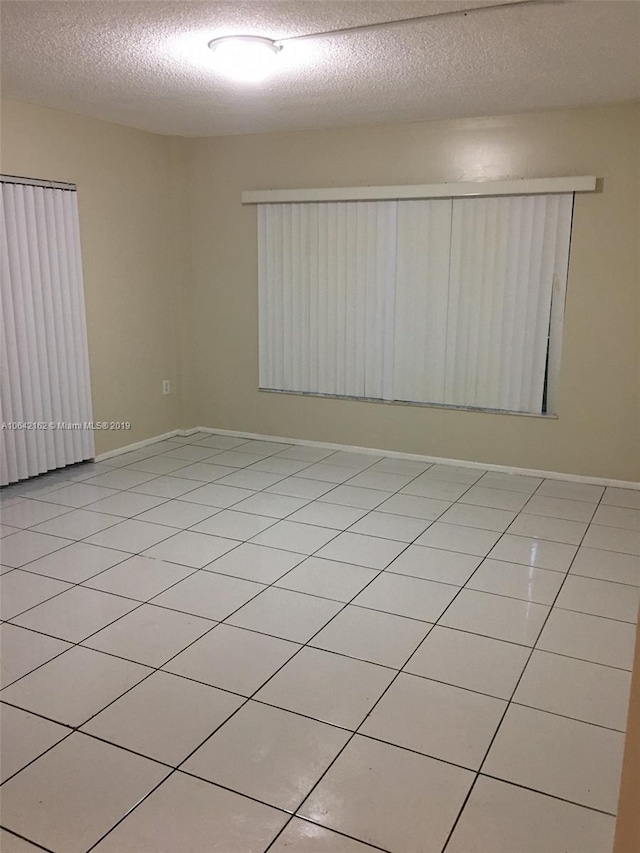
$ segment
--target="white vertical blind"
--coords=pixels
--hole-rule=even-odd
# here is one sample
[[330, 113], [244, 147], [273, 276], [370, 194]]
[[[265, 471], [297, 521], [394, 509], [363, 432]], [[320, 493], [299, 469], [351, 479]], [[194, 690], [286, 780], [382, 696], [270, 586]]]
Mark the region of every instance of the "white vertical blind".
[[277, 204], [260, 205], [258, 209], [259, 253], [260, 387], [265, 388], [347, 396], [384, 398], [393, 392], [394, 285], [396, 250], [396, 202], [348, 202], [342, 203]]
[[0, 294], [2, 364], [0, 368], [0, 418], [3, 424], [54, 424], [57, 428], [2, 429], [0, 443], [0, 485], [9, 483], [94, 456], [93, 432], [89, 429], [61, 429], [58, 424], [84, 424], [92, 420], [87, 344], [76, 191], [14, 183], [0, 183], [2, 204], [0, 230], [0, 254], [2, 258]]
[[442, 403], [536, 413], [542, 410], [552, 293], [554, 275], [561, 274], [566, 279], [573, 195], [565, 194], [499, 198], [457, 199], [453, 201], [451, 256], [447, 331], [445, 392]]
[[[550, 325], [560, 334], [559, 322], [551, 323], [552, 294], [563, 304], [567, 272], [573, 193], [543, 195], [390, 201], [362, 201], [259, 204], [260, 388], [539, 413], [543, 409]], [[551, 354], [559, 352], [557, 341], [552, 341]]]

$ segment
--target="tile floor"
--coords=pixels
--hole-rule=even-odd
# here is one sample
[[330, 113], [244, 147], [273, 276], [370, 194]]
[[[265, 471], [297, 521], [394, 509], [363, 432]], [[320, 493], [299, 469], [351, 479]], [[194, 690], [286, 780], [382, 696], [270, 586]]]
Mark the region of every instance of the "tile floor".
[[2, 831], [2, 852], [119, 853], [364, 853], [375, 850], [412, 853], [611, 853], [640, 585], [640, 492], [308, 447], [200, 433], [164, 441], [101, 463], [79, 465], [2, 490]]

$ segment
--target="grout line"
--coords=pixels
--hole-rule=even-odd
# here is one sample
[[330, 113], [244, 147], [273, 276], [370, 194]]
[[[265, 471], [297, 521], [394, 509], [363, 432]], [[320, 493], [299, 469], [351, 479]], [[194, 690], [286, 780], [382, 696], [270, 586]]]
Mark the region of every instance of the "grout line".
[[55, 852], [43, 846], [36, 842], [26, 838], [26, 837], [21, 835], [14, 830], [11, 830], [1, 824], [0, 826], [3, 830], [3, 831], [7, 832], [12, 836], [20, 839], [34, 846], [38, 849], [45, 851], [45, 853], [53, 853]]

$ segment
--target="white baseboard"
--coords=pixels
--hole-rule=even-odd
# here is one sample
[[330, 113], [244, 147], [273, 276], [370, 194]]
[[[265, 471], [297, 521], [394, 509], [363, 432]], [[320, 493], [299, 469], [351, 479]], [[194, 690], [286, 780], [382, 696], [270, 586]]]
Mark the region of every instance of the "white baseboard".
[[383, 449], [349, 445], [294, 438], [198, 426], [185, 430], [176, 430], [98, 455], [95, 461], [99, 462], [175, 436], [187, 436], [197, 432], [226, 435], [235, 437], [289, 444], [295, 444], [332, 450], [354, 452], [436, 464], [440, 464], [479, 469], [502, 473], [562, 480], [580, 483], [640, 490], [640, 482], [594, 477], [553, 471], [498, 465], [490, 463], [430, 456]]
[[172, 431], [137, 442], [97, 455], [94, 460], [96, 462], [101, 462], [147, 446], [169, 438], [175, 437], [177, 435], [187, 435], [196, 431], [195, 429], [186, 431], [181, 431], [176, 429]]

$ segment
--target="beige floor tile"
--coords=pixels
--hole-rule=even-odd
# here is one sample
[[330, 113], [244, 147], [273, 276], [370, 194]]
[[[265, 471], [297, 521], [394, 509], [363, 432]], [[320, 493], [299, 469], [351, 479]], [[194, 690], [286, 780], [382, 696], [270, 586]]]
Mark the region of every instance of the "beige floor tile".
[[191, 527], [207, 519], [211, 519], [221, 511], [217, 508], [195, 503], [190, 503], [185, 500], [174, 499], [165, 501], [154, 508], [142, 513], [137, 516], [137, 520], [182, 529]]
[[272, 587], [267, 589], [227, 619], [227, 624], [256, 631], [296, 642], [305, 643], [343, 608], [342, 603], [319, 597]]
[[46, 555], [70, 545], [70, 540], [27, 530], [22, 530], [5, 538], [2, 543], [2, 564], [14, 568], [20, 568]]
[[398, 615], [435, 623], [459, 591], [459, 587], [387, 572], [382, 572], [375, 580], [354, 599], [353, 604]]
[[513, 535], [509, 533], [502, 536], [490, 552], [488, 556], [494, 559], [562, 572], [567, 572], [577, 551], [576, 546], [537, 538]]
[[573, 500], [536, 494], [529, 500], [524, 508], [523, 512], [547, 517], [585, 522], [590, 522], [594, 514], [596, 504], [578, 500]]
[[435, 522], [416, 540], [415, 544], [461, 553], [485, 557], [501, 536], [499, 532], [478, 529], [448, 523]]
[[115, 566], [85, 581], [83, 585], [93, 589], [135, 599], [139, 601], [145, 601], [163, 591], [188, 576], [193, 572], [192, 568], [152, 559], [144, 556], [137, 555], [126, 559]]
[[430, 477], [425, 473], [412, 481], [400, 490], [400, 494], [416, 495], [416, 496], [432, 498], [449, 502], [458, 500], [470, 487], [469, 483], [463, 484], [437, 479]]
[[3, 786], [3, 822], [6, 827], [50, 849], [67, 853], [83, 853], [96, 842], [166, 775], [167, 769], [161, 765], [75, 732]]
[[520, 511], [528, 501], [528, 494], [512, 490], [487, 487], [480, 483], [473, 486], [460, 497], [460, 503], [505, 510]]
[[3, 703], [0, 707], [0, 735], [2, 742], [2, 759], [0, 767], [0, 781], [4, 782], [52, 746], [71, 733], [71, 729]]
[[463, 586], [474, 573], [482, 561], [480, 557], [417, 545], [411, 545], [388, 566], [387, 571], [396, 574], [406, 575], [453, 585]]
[[89, 505], [88, 509], [93, 512], [111, 515], [121, 517], [126, 517], [137, 516], [166, 502], [164, 498], [150, 496], [135, 492], [127, 491], [122, 492], [116, 492], [112, 495]]
[[377, 507], [384, 501], [391, 496], [392, 492], [360, 487], [351, 485], [343, 485], [335, 487], [322, 496], [319, 500], [338, 504], [366, 509], [373, 509]]
[[310, 462], [316, 462], [331, 455], [333, 451], [327, 449], [323, 447], [310, 446], [304, 445], [295, 445], [279, 452], [277, 457], [282, 458], [300, 460]]
[[640, 586], [640, 556], [617, 553], [610, 551], [581, 547], [578, 551], [569, 573], [598, 579], [637, 586]]
[[635, 638], [635, 626], [631, 624], [576, 612], [554, 608], [537, 643], [537, 648], [593, 662], [628, 670], [632, 670]]
[[113, 469], [105, 473], [102, 473], [87, 480], [87, 484], [102, 486], [110, 488], [125, 490], [139, 485], [153, 479], [156, 475], [152, 473], [131, 470]]
[[383, 569], [391, 563], [405, 548], [405, 544], [386, 539], [345, 532], [340, 534], [317, 552], [315, 556], [354, 564], [376, 569]]
[[279, 519], [285, 518], [308, 503], [310, 498], [265, 492], [260, 492], [244, 499], [235, 506], [236, 511]]
[[209, 620], [187, 614], [166, 609], [149, 604], [144, 604], [103, 630], [86, 640], [83, 645], [96, 650], [154, 667], [160, 667], [170, 659], [212, 628], [214, 623]]
[[233, 486], [258, 491], [266, 488], [274, 484], [280, 480], [284, 479], [284, 475], [255, 470], [251, 467], [235, 471], [223, 477], [218, 481], [220, 485]]
[[424, 472], [430, 467], [430, 463], [414, 460], [391, 457], [384, 457], [371, 466], [371, 470], [387, 473], [393, 473], [406, 475], [417, 476]]
[[26, 499], [9, 506], [2, 504], [2, 520], [3, 524], [22, 529], [31, 527], [70, 512], [70, 508], [66, 506], [58, 506], [44, 501]]
[[[353, 476], [354, 472], [350, 471], [349, 485], [355, 487], [377, 489], [377, 490], [393, 492], [401, 488], [409, 483], [413, 479], [413, 475], [407, 475], [387, 473], [378, 471], [364, 471]], [[335, 480], [335, 482], [343, 482], [343, 480]], [[330, 458], [324, 461], [330, 463]]]
[[[271, 584], [305, 559], [304, 555], [274, 548], [247, 543], [242, 543], [236, 548], [216, 560], [205, 568], [209, 571], [265, 584]], [[253, 517], [247, 514], [246, 518]]]
[[252, 465], [246, 470], [254, 470], [285, 475], [288, 477], [299, 472], [308, 466], [310, 463], [296, 460], [281, 458], [278, 456], [272, 456], [260, 460]]
[[137, 493], [154, 496], [168, 498], [177, 498], [183, 496], [199, 487], [200, 483], [191, 479], [175, 476], [168, 475], [166, 476], [161, 476], [131, 488], [130, 490]]
[[543, 496], [573, 500], [577, 500], [595, 503], [599, 501], [605, 489], [601, 486], [585, 484], [553, 479], [546, 479], [537, 490], [536, 494]]
[[277, 548], [307, 555], [312, 554], [336, 536], [337, 530], [306, 524], [302, 524], [285, 520], [277, 523], [251, 539], [254, 544]]
[[74, 484], [69, 484], [46, 495], [46, 502], [66, 506], [80, 508], [119, 493], [117, 490], [98, 486], [81, 483]]
[[575, 545], [580, 544], [587, 529], [588, 523], [523, 513], [520, 513], [509, 527], [507, 532], [510, 534]]
[[37, 853], [43, 848], [37, 847], [5, 830], [0, 828], [0, 849], [5, 853]]
[[350, 532], [379, 537], [402, 542], [411, 542], [427, 529], [430, 522], [424, 519], [419, 519], [383, 512], [374, 511], [367, 514], [362, 519], [351, 526]]
[[[623, 529], [601, 525], [592, 524], [584, 537], [583, 546], [593, 548], [633, 555], [640, 556], [640, 531]], [[17, 534], [8, 539], [11, 543], [16, 538]]]
[[510, 699], [530, 654], [530, 650], [526, 647], [443, 627], [435, 626], [403, 669], [407, 672], [502, 699]]
[[0, 659], [0, 671], [1, 675], [0, 686], [4, 687], [70, 648], [70, 644], [61, 640], [5, 623], [0, 626], [0, 647], [2, 653]]
[[17, 570], [2, 575], [0, 582], [0, 611], [2, 620], [11, 619], [41, 603], [62, 593], [71, 588], [69, 584], [56, 580]]
[[433, 464], [423, 475], [426, 477], [469, 485], [473, 485], [487, 472], [482, 469], [473, 467], [459, 466], [442, 463]]
[[306, 479], [312, 479], [327, 483], [340, 484], [354, 476], [354, 471], [344, 467], [331, 465], [327, 464], [323, 461], [312, 464], [302, 472]]
[[[381, 470], [373, 466], [382, 462], [383, 456], [372, 454], [354, 451], [336, 451], [324, 460], [329, 464], [343, 466], [358, 471], [371, 468], [374, 470]], [[411, 474], [414, 472], [406, 471], [402, 471], [403, 474]], [[386, 473], [395, 473], [391, 471], [383, 471]]]
[[548, 713], [511, 704], [482, 768], [483, 773], [582, 805], [615, 814], [617, 804], [624, 740], [622, 733]]
[[565, 578], [563, 573], [495, 560], [486, 559], [473, 575], [466, 585], [466, 589], [473, 589], [538, 603], [552, 605]]
[[597, 725], [624, 731], [626, 727], [630, 684], [630, 672], [542, 651], [535, 650], [514, 695], [514, 702]]
[[474, 778], [471, 772], [430, 758], [356, 735], [300, 809], [299, 814], [318, 823], [396, 853], [440, 853]]
[[[186, 501], [205, 505], [221, 509], [230, 507], [252, 496], [254, 492], [248, 489], [243, 489], [236, 487], [219, 485], [216, 483], [208, 483], [183, 495], [182, 499]], [[190, 474], [188, 469], [181, 469], [179, 473], [183, 476]], [[199, 463], [198, 468], [201, 469], [204, 463]], [[207, 466], [212, 469], [215, 466]]]
[[202, 853], [213, 849], [222, 853], [263, 853], [288, 818], [284, 813], [208, 783], [181, 773], [175, 773], [145, 800], [111, 833], [95, 849], [95, 853], [122, 853], [132, 851], [136, 853], [158, 853], [162, 850], [184, 853]]
[[189, 758], [182, 768], [185, 771], [287, 811], [294, 812], [351, 736], [347, 731], [276, 708], [250, 701], [243, 707], [199, 749]]
[[175, 766], [197, 747], [245, 701], [239, 696], [165, 672], [156, 672], [121, 697], [85, 725], [83, 731], [156, 760]]
[[159, 455], [132, 463], [129, 470], [136, 470], [161, 475], [173, 472], [185, 467], [188, 463], [187, 461]]
[[205, 571], [199, 571], [152, 599], [153, 604], [218, 621], [224, 619], [264, 589], [264, 585]]
[[237, 547], [237, 541], [190, 531], [180, 531], [170, 538], [163, 541], [145, 551], [143, 555], [156, 559], [163, 560], [200, 569], [212, 562], [219, 557]]
[[607, 487], [602, 500], [602, 505], [606, 505], [630, 508], [635, 509], [640, 509], [640, 490], [623, 489], [614, 487]]
[[71, 649], [3, 690], [1, 699], [19, 707], [71, 726], [79, 726], [150, 673], [149, 668], [77, 646]]
[[593, 522], [597, 524], [639, 531], [640, 529], [640, 509], [618, 507], [614, 507], [606, 505], [600, 505], [596, 511]]
[[193, 532], [202, 533], [240, 541], [251, 538], [274, 524], [276, 520], [267, 516], [262, 516], [230, 510], [222, 510], [206, 520], [197, 524], [192, 528]]
[[515, 512], [508, 510], [496, 509], [468, 504], [456, 503], [439, 518], [442, 523], [449, 523], [499, 532], [504, 532], [516, 516]]
[[395, 494], [382, 503], [378, 508], [378, 512], [383, 512], [433, 521], [442, 515], [452, 504], [448, 501], [406, 494]]
[[370, 662], [399, 669], [432, 627], [427, 623], [361, 607], [347, 606], [310, 642], [312, 646]]
[[138, 606], [137, 602], [129, 599], [76, 586], [15, 618], [15, 624], [72, 642], [78, 643], [118, 619]]
[[556, 604], [560, 608], [572, 610], [629, 622], [635, 624], [638, 618], [638, 610], [640, 603], [640, 588], [633, 586], [614, 583], [575, 575], [571, 575], [566, 578]]
[[550, 610], [548, 606], [472, 590], [463, 589], [448, 609], [440, 623], [444, 626], [528, 646], [534, 645]]
[[354, 730], [363, 720], [396, 674], [393, 670], [311, 648], [304, 648], [271, 679], [255, 696], [257, 700], [322, 721]]
[[345, 530], [367, 514], [366, 510], [318, 501], [314, 501], [296, 512], [289, 517], [289, 521], [313, 525], [340, 530]]
[[128, 555], [124, 552], [87, 544], [83, 542], [72, 542], [66, 547], [54, 552], [31, 563], [24, 567], [24, 571], [29, 571], [72, 583], [80, 583], [127, 559]]
[[300, 646], [292, 642], [221, 624], [166, 664], [165, 669], [183, 676], [247, 696], [252, 694], [299, 650]]
[[[316, 499], [330, 491], [334, 488], [333, 484], [303, 478], [304, 471], [302, 469], [307, 467], [307, 463], [295, 463], [301, 466], [298, 470], [300, 473], [300, 477], [290, 476], [265, 490], [265, 492], [300, 499], [305, 499], [309, 500]], [[275, 464], [278, 460], [278, 457], [271, 457], [268, 461]], [[295, 460], [281, 460], [284, 462], [293, 461]]]
[[447, 853], [513, 853], [577, 853], [610, 853], [613, 847], [615, 821], [613, 817], [496, 780], [481, 776], [476, 783], [447, 848]]
[[344, 602], [348, 602], [374, 578], [378, 575], [378, 571], [360, 566], [337, 562], [315, 557], [310, 557], [276, 581], [275, 586], [282, 588]]
[[90, 537], [87, 541], [91, 544], [128, 552], [132, 554], [139, 553], [149, 548], [153, 545], [176, 534], [176, 529], [171, 527], [139, 521], [134, 519], [128, 519]]
[[270, 853], [372, 853], [374, 848], [322, 827], [317, 824], [294, 817], [270, 848]]
[[401, 673], [373, 710], [359, 731], [363, 734], [474, 770], [479, 769], [506, 707], [505, 701], [449, 685], [412, 675]]

